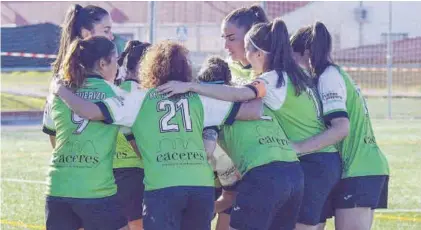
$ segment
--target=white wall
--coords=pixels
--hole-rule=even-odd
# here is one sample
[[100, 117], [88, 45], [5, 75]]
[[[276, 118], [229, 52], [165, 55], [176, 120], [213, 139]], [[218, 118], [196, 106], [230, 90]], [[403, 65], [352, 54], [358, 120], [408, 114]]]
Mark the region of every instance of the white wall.
[[[319, 20], [326, 24], [333, 37], [341, 38], [339, 40], [333, 41], [335, 48], [347, 48], [359, 46], [359, 23], [356, 21], [354, 12], [355, 8], [359, 7], [360, 1], [352, 2], [313, 2], [293, 12], [282, 17], [286, 23], [291, 34], [302, 26], [312, 24], [314, 21]], [[395, 2], [392, 3], [392, 33], [408, 33], [409, 37], [421, 36], [421, 2]], [[388, 32], [389, 20], [389, 2], [368, 2], [364, 1], [363, 5], [368, 11], [368, 21], [364, 23], [362, 32], [363, 36], [363, 45], [375, 44], [382, 42], [380, 34]]]

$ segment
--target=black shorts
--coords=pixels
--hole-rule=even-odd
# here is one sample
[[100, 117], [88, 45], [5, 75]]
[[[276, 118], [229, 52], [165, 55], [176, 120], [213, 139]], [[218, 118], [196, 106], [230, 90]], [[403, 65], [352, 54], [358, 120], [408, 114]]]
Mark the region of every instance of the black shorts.
[[301, 166], [304, 173], [304, 195], [302, 200], [298, 222], [307, 225], [315, 225], [326, 222], [326, 219], [332, 217], [332, 208], [330, 199], [334, 189], [340, 180], [342, 171], [342, 166], [341, 159], [338, 152], [332, 153], [313, 153], [299, 157]]
[[45, 209], [46, 223], [46, 229], [51, 230], [75, 230], [82, 227], [86, 230], [100, 229], [109, 230], [114, 230], [119, 229], [127, 225], [127, 221], [121, 212], [121, 207], [115, 195], [103, 198], [70, 198], [47, 196]]
[[175, 187], [170, 187], [149, 191], [145, 191], [144, 200], [144, 212], [145, 214], [143, 218], [144, 229], [159, 230], [172, 230], [176, 229], [189, 230], [210, 230], [214, 207], [214, 187], [190, 186], [177, 186]]
[[336, 187], [333, 195], [332, 204], [334, 209], [345, 209], [359, 207], [368, 207], [374, 209], [383, 209], [387, 208], [388, 192], [388, 186], [389, 176], [385, 175], [378, 176], [366, 176], [354, 177], [342, 179]]
[[245, 174], [239, 183], [237, 189], [238, 193], [232, 211], [231, 216], [230, 227], [237, 229], [267, 229], [271, 230], [290, 229], [294, 229], [297, 220], [304, 188], [304, 175], [298, 162], [273, 162], [268, 164], [253, 168]]
[[115, 182], [117, 186], [117, 196], [122, 206], [122, 213], [126, 216], [128, 221], [138, 220], [142, 218], [142, 211], [144, 188], [143, 180], [144, 178], [144, 170], [140, 168], [118, 168], [113, 170], [115, 179]]

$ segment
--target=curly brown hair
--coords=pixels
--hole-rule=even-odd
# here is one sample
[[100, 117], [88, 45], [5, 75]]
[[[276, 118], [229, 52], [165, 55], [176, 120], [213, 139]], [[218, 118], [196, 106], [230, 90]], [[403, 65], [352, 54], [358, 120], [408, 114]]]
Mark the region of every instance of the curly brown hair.
[[145, 54], [140, 64], [140, 68], [139, 75], [141, 79], [141, 86], [144, 88], [153, 88], [173, 80], [177, 81], [188, 82], [192, 81], [192, 71], [190, 63], [188, 59], [188, 51], [182, 44], [167, 40], [168, 41], [163, 41], [151, 46]]

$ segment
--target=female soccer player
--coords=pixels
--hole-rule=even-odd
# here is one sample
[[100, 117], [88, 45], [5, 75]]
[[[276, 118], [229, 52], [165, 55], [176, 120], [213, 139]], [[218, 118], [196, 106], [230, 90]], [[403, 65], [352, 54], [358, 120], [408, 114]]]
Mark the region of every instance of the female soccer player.
[[76, 38], [83, 39], [92, 36], [102, 36], [106, 37], [110, 40], [113, 40], [113, 36], [111, 30], [112, 25], [111, 18], [108, 12], [104, 9], [98, 6], [90, 5], [83, 7], [78, 4], [75, 4], [70, 7], [67, 12], [62, 27], [59, 50], [58, 55], [56, 60], [53, 64], [53, 74], [55, 75], [59, 74], [63, 67], [61, 66], [69, 46]]
[[[292, 42], [295, 52], [310, 54], [311, 71], [317, 80], [318, 93], [323, 104], [323, 117], [328, 129], [322, 133], [297, 144], [297, 149], [304, 152], [309, 151], [318, 151], [324, 147], [333, 144], [337, 144], [342, 157], [343, 170], [342, 178], [333, 195], [333, 205], [335, 209], [335, 224], [337, 229], [349, 230], [354, 229], [360, 230], [371, 228], [375, 208], [387, 208], [388, 178], [389, 172], [388, 161], [377, 145], [372, 127], [366, 102], [359, 89], [347, 73], [339, 66], [334, 63], [331, 58], [331, 36], [324, 24], [317, 21], [313, 26], [299, 30]], [[298, 40], [306, 41], [299, 46]]]
[[[264, 112], [265, 118], [257, 121], [235, 121], [233, 125], [212, 128], [208, 127], [204, 130], [204, 140], [216, 140], [219, 131], [219, 143], [232, 159], [235, 165], [243, 176], [236, 190], [238, 194], [235, 201], [230, 225], [232, 229], [268, 229], [272, 230], [285, 229], [294, 229], [297, 220], [304, 188], [304, 177], [296, 154], [291, 148], [284, 132], [271, 110], [265, 107]], [[209, 58], [204, 69], [199, 76], [199, 81], [210, 84], [230, 84], [231, 75], [228, 64], [221, 59], [216, 57]]]
[[[56, 61], [52, 64], [53, 72], [53, 76], [60, 78], [60, 74], [62, 71], [62, 64], [69, 46], [76, 38], [83, 39], [94, 35], [108, 37], [111, 41], [113, 38], [111, 31], [111, 18], [106, 10], [97, 6], [89, 5], [85, 7], [75, 4], [70, 7], [67, 12], [62, 27], [59, 49]], [[49, 135], [50, 141], [54, 148], [55, 139], [54, 135]], [[49, 128], [44, 126], [42, 131], [47, 134], [50, 134]]]
[[[124, 213], [127, 218], [130, 230], [143, 230], [142, 215], [142, 210], [144, 186], [143, 184], [144, 174], [143, 164], [140, 158], [140, 153], [135, 153], [139, 150], [133, 141], [133, 148], [128, 142], [123, 134], [119, 133], [117, 140], [116, 152], [113, 163], [113, 169], [116, 185], [117, 183], [117, 196], [122, 204]], [[138, 83], [137, 73], [139, 61], [146, 50], [150, 45], [149, 43], [144, 43], [134, 40], [127, 43], [124, 50], [118, 60], [119, 68], [118, 74], [115, 83], [125, 90], [130, 91], [137, 87]]]
[[231, 71], [234, 83], [239, 84], [246, 84], [253, 80], [252, 75], [252, 69], [250, 64], [245, 55], [244, 42], [244, 36], [254, 24], [268, 22], [268, 20], [264, 11], [260, 6], [256, 5], [251, 5], [253, 6], [240, 8], [233, 11], [225, 17], [221, 24], [222, 36], [224, 40], [224, 46], [230, 58], [228, 61]]
[[[217, 136], [214, 135], [212, 130], [208, 130], [209, 126], [203, 131], [203, 136], [206, 152], [219, 160], [211, 160], [211, 165], [213, 166], [215, 173], [215, 213], [218, 213], [215, 230], [228, 230], [230, 227], [230, 214], [232, 210], [232, 206], [235, 200], [236, 194], [235, 190], [237, 183], [241, 177], [241, 175], [235, 167], [229, 156], [220, 148], [216, 149], [216, 140]], [[200, 71], [198, 79], [201, 83], [210, 84], [230, 84], [232, 79], [228, 65], [228, 64], [221, 59], [216, 57], [209, 57], [204, 63]], [[227, 167], [227, 165], [231, 165], [231, 167]], [[225, 169], [221, 171], [219, 168]]]
[[[245, 40], [246, 57], [251, 64], [254, 72], [259, 76], [255, 81], [248, 85], [241, 87], [236, 87], [217, 85], [207, 85], [191, 83], [170, 82], [158, 87], [159, 92], [170, 95], [191, 91], [218, 99], [232, 101], [242, 101], [257, 98], [263, 98], [264, 103], [271, 109], [282, 126], [289, 140], [293, 142], [299, 142], [324, 131], [325, 127], [321, 119], [319, 100], [314, 92], [309, 88], [310, 84], [307, 77], [295, 63], [292, 57], [287, 28], [282, 20], [278, 19], [271, 23], [263, 23], [254, 25], [246, 35]], [[341, 168], [341, 163], [339, 155], [335, 147], [331, 145], [317, 151], [311, 151], [298, 154], [304, 173], [304, 194], [298, 221], [296, 229], [316, 229], [318, 224], [324, 222], [326, 218], [324, 207], [328, 200], [329, 194], [340, 178]]]
[[[90, 121], [82, 118], [69, 109], [60, 98], [52, 96], [48, 100], [45, 123], [45, 127], [49, 127], [50, 134], [55, 136], [54, 149], [49, 171], [46, 204], [46, 223], [47, 229], [77, 229], [82, 227], [86, 229], [127, 229], [127, 222], [121, 212], [121, 208], [115, 195], [117, 191], [112, 171], [113, 158], [115, 151], [116, 136], [119, 130], [118, 126], [111, 126], [98, 122]], [[62, 64], [62, 77], [66, 85], [75, 91], [77, 95], [90, 101], [98, 101], [115, 96], [113, 86], [108, 83], [114, 81], [117, 70], [117, 58], [114, 44], [105, 37], [93, 37], [86, 40], [76, 40], [70, 46], [67, 54], [64, 58]]]
[[[62, 30], [58, 57], [53, 64], [53, 75], [59, 77], [62, 70], [62, 63], [70, 43], [77, 39], [83, 39], [92, 36], [103, 36], [111, 40], [115, 39], [111, 31], [111, 18], [107, 11], [97, 6], [89, 5], [85, 7], [75, 4], [70, 7], [66, 15], [65, 20], [62, 26]], [[128, 197], [124, 200], [130, 200], [130, 202], [124, 202], [124, 210], [132, 229], [142, 229], [140, 220], [138, 220], [141, 216], [141, 209], [143, 194], [142, 184], [133, 185], [131, 189], [127, 190], [121, 187], [131, 185], [129, 178], [136, 180], [135, 177], [139, 180], [143, 180], [143, 174], [122, 172], [115, 172], [117, 186], [118, 186], [117, 197]], [[132, 162], [128, 164], [140, 166], [141, 163], [131, 147], [125, 139], [123, 135], [119, 134], [117, 142], [117, 150], [114, 167], [128, 167], [127, 163], [121, 163], [130, 161]], [[55, 135], [50, 135], [50, 140], [53, 144]], [[45, 133], [49, 134], [47, 126], [43, 128]], [[127, 90], [130, 88], [130, 84], [122, 87]], [[130, 194], [139, 194], [137, 197], [130, 196]], [[120, 196], [121, 192], [125, 195]], [[120, 159], [125, 158], [126, 160]]]
[[152, 46], [144, 56], [140, 68], [141, 84], [143, 88], [128, 94], [123, 94], [96, 104], [80, 98], [64, 87], [59, 87], [57, 92], [76, 113], [90, 120], [100, 120], [109, 123], [131, 127], [132, 132], [144, 160], [145, 173], [144, 214], [144, 223], [145, 229], [210, 229], [210, 223], [213, 216], [214, 188], [213, 172], [208, 163], [202, 137], [203, 127], [231, 123], [236, 119], [248, 120], [260, 118], [262, 111], [261, 101], [257, 100], [246, 103], [234, 103], [215, 100], [192, 93], [181, 94], [167, 99], [156, 91], [156, 87], [169, 81], [174, 80], [189, 82], [192, 78], [187, 49], [181, 45], [170, 41], [164, 41]]

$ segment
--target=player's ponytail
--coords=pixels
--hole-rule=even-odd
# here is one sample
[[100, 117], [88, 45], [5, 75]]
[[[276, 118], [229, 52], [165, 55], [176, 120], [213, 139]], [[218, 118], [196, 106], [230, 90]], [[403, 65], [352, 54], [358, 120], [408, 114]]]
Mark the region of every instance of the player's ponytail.
[[223, 22], [228, 22], [233, 24], [247, 32], [254, 24], [268, 22], [267, 16], [266, 15], [262, 7], [258, 5], [251, 5], [253, 6], [239, 8], [231, 12], [224, 18]]
[[77, 88], [81, 87], [85, 78], [86, 74], [87, 74], [84, 66], [80, 63], [81, 57], [81, 49], [85, 47], [81, 44], [83, 44], [83, 40], [78, 39], [71, 43], [69, 50], [64, 58], [63, 63], [63, 79], [66, 83], [66, 84], [72, 88]]
[[[272, 68], [278, 70], [278, 76], [281, 71], [285, 71], [288, 75], [291, 81], [295, 88], [295, 92], [297, 96], [301, 94], [302, 90], [303, 92], [309, 84], [308, 80], [306, 76], [301, 69], [295, 62], [292, 57], [292, 49], [289, 42], [289, 34], [287, 28], [285, 24], [280, 18], [276, 18], [272, 23], [271, 31], [272, 37], [271, 49], [273, 53], [272, 62]], [[284, 84], [282, 77], [278, 77], [277, 88]]]
[[301, 28], [295, 33], [295, 34], [291, 36], [290, 40], [290, 44], [294, 53], [295, 52], [302, 54], [300, 55], [304, 55], [305, 50], [309, 50], [311, 42], [310, 42], [312, 31], [312, 27], [310, 26], [306, 26]]
[[252, 12], [254, 17], [254, 22], [253, 24], [259, 23], [268, 22], [268, 19], [265, 12], [264, 11], [262, 7], [256, 4], [254, 4], [247, 9]]
[[124, 80], [127, 74], [137, 74], [138, 70], [139, 62], [140, 64], [141, 59], [151, 44], [138, 41], [139, 40], [132, 40], [128, 42], [127, 43], [124, 50], [121, 54], [117, 62], [118, 62], [119, 68], [119, 73], [116, 79], [116, 83], [119, 84], [123, 80]]
[[289, 43], [288, 32], [286, 25], [281, 19], [277, 18], [271, 23], [262, 23], [254, 25], [246, 35], [246, 37], [251, 45], [247, 48], [254, 52], [260, 50], [267, 57], [266, 59], [268, 68], [266, 71], [275, 70], [279, 76], [277, 83], [277, 87], [281, 87], [285, 84], [284, 79], [282, 76], [282, 72], [286, 72], [295, 88], [296, 95], [299, 95], [310, 84], [306, 76], [292, 58], [292, 50]]
[[317, 22], [313, 25], [311, 37], [310, 54], [310, 58], [312, 69], [313, 74], [318, 77], [324, 72], [327, 67], [334, 64], [330, 56], [331, 52], [331, 36], [324, 24], [320, 22]]
[[72, 42], [66, 55], [63, 61], [63, 79], [66, 85], [71, 88], [76, 89], [82, 87], [87, 75], [95, 73], [98, 66], [98, 62], [102, 59], [109, 63], [111, 61], [111, 57], [115, 51], [115, 47], [113, 43], [104, 37], [93, 37], [84, 40], [78, 39]]
[[130, 40], [126, 45], [124, 50], [120, 56], [118, 60], [118, 61], [119, 66], [124, 66], [130, 71], [136, 71], [137, 66], [142, 56], [143, 56], [147, 49], [152, 44], [138, 41], [139, 40]]
[[92, 30], [95, 24], [102, 20], [102, 19], [109, 14], [106, 10], [100, 7], [91, 5], [84, 7], [78, 4], [73, 4], [68, 10], [65, 16], [64, 22], [61, 26], [62, 31], [61, 32], [59, 51], [58, 52], [56, 61], [52, 64], [53, 68], [53, 74], [56, 75], [60, 72], [62, 63], [71, 42], [78, 38], [82, 40], [81, 32], [83, 27], [88, 30]]

